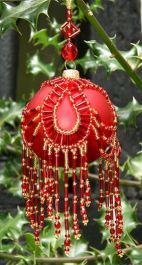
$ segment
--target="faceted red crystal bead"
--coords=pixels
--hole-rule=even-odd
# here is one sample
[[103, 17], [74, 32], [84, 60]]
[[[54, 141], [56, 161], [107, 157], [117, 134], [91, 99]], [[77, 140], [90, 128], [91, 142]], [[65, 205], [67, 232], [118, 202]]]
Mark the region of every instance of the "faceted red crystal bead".
[[74, 61], [77, 56], [78, 52], [78, 50], [75, 44], [73, 43], [69, 40], [68, 40], [62, 49], [62, 52], [61, 53], [64, 60], [69, 61]]
[[78, 35], [79, 31], [79, 29], [75, 26], [76, 25], [71, 22], [67, 22], [65, 26], [61, 28], [62, 33], [66, 39], [67, 38], [74, 37]]

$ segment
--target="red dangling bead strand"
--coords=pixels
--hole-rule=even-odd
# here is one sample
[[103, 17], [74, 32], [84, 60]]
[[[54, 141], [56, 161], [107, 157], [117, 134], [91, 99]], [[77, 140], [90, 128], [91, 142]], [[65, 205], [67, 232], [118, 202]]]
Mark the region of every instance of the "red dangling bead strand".
[[58, 166], [59, 154], [59, 149], [55, 149], [55, 234], [57, 239], [60, 235], [61, 231], [61, 225], [59, 211], [59, 170]]
[[98, 169], [99, 181], [100, 189], [99, 200], [98, 209], [100, 210], [102, 208], [102, 204], [103, 204], [105, 200], [104, 193], [104, 188], [105, 190], [104, 183], [104, 176], [103, 167], [102, 162], [103, 164], [102, 160], [102, 158], [99, 162], [99, 171]]
[[72, 152], [72, 169], [73, 185], [73, 224], [74, 238], [79, 239], [81, 235], [80, 236], [80, 231], [78, 222], [77, 211], [77, 204], [78, 200], [77, 195], [77, 184], [76, 167], [77, 151], [77, 149], [73, 149], [71, 150]]
[[81, 146], [80, 149], [80, 157], [81, 155], [80, 160], [80, 213], [82, 217], [82, 223], [85, 225], [89, 224], [88, 223], [88, 218], [85, 205], [85, 200], [84, 185], [84, 146]]
[[110, 223], [111, 217], [110, 212], [110, 208], [109, 193], [109, 185], [108, 170], [108, 160], [105, 161], [104, 170], [104, 180], [105, 196], [106, 212], [106, 216], [108, 216], [104, 218], [107, 219], [105, 223], [106, 228], [108, 228], [108, 227]]
[[46, 204], [47, 204], [47, 211], [48, 217], [51, 221], [53, 218], [53, 178], [52, 180], [53, 176], [53, 170], [52, 159], [53, 161], [52, 154], [52, 146], [49, 145], [48, 148], [48, 173], [49, 183], [49, 187], [48, 191], [49, 191]]
[[88, 169], [87, 154], [87, 141], [84, 145], [84, 176], [85, 192], [85, 205], [86, 207], [90, 207], [91, 201], [91, 189], [89, 179], [88, 173]]
[[67, 41], [63, 47], [61, 52], [62, 56], [65, 61], [74, 61], [76, 58], [78, 54], [78, 50], [76, 46], [72, 41], [71, 39], [77, 36], [78, 35], [80, 30], [79, 29], [72, 21], [72, 17], [71, 6], [67, 7], [67, 22], [64, 23], [61, 28], [61, 31], [64, 37], [67, 38]]
[[64, 175], [64, 209], [65, 225], [65, 239], [64, 243], [65, 253], [67, 255], [69, 255], [71, 243], [70, 239], [69, 224], [69, 216], [70, 218], [69, 211], [69, 206], [68, 189], [68, 173], [69, 169], [68, 158], [68, 149], [63, 149], [64, 156], [65, 158]]

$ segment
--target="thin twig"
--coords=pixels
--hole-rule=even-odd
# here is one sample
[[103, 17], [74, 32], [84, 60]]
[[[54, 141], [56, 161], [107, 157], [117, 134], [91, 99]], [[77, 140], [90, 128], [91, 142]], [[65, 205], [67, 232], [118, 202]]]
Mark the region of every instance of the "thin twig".
[[[45, 257], [35, 258], [35, 260], [37, 264], [40, 263], [46, 264], [53, 263], [79, 263], [85, 260], [87, 261], [91, 261], [100, 259], [103, 257], [100, 255], [86, 255], [88, 256], [76, 257], [59, 257], [53, 258]], [[10, 254], [4, 253], [0, 253], [0, 257], [4, 259], [14, 261], [18, 261], [23, 259], [24, 260], [25, 258], [19, 255]], [[142, 245], [139, 245], [134, 247], [134, 246], [123, 249], [123, 252], [126, 254], [132, 250], [135, 249], [142, 249]]]
[[[142, 183], [139, 181], [128, 180], [124, 179], [120, 179], [120, 185], [123, 186], [132, 187], [141, 189], [142, 187]], [[99, 181], [99, 177], [97, 175], [89, 173], [89, 177], [92, 179]]]

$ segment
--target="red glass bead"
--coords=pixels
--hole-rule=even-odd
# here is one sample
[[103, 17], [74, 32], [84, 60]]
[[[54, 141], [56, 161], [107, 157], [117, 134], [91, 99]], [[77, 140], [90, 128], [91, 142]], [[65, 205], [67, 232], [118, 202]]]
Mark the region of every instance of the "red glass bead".
[[44, 221], [44, 215], [41, 215], [40, 217], [40, 221]]
[[121, 249], [121, 245], [120, 244], [116, 244], [116, 247], [117, 249]]
[[69, 241], [71, 240], [65, 240], [64, 244], [66, 248], [67, 247], [70, 247], [71, 242]]
[[56, 229], [60, 229], [61, 227], [61, 225], [58, 221], [56, 224], [55, 222], [55, 227]]
[[120, 197], [115, 197], [115, 201], [117, 202], [120, 202]]
[[78, 50], [75, 44], [73, 43], [69, 40], [68, 40], [62, 49], [62, 52], [61, 53], [64, 60], [69, 61], [74, 61], [77, 56], [78, 52]]
[[123, 216], [122, 218], [122, 215], [118, 215], [117, 218], [118, 220], [122, 220]]
[[103, 203], [104, 201], [104, 197], [100, 197], [99, 200], [100, 203]]
[[122, 229], [121, 228], [117, 228], [116, 233], [118, 234], [122, 234]]
[[61, 28], [62, 34], [63, 34], [65, 38], [72, 38], [77, 36], [79, 32], [79, 28], [75, 26], [76, 25], [71, 22], [67, 22], [65, 26]]
[[107, 221], [110, 220], [110, 216], [108, 215], [106, 215], [105, 218]]
[[115, 229], [111, 228], [113, 229], [110, 229], [110, 233], [113, 234], [115, 233]]

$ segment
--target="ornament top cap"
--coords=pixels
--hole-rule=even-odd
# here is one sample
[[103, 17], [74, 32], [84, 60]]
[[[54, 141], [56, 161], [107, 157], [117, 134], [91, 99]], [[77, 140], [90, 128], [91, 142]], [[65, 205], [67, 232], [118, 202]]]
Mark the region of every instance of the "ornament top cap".
[[68, 78], [79, 79], [80, 77], [80, 75], [78, 70], [70, 69], [65, 70], [63, 72], [63, 76], [64, 78]]

